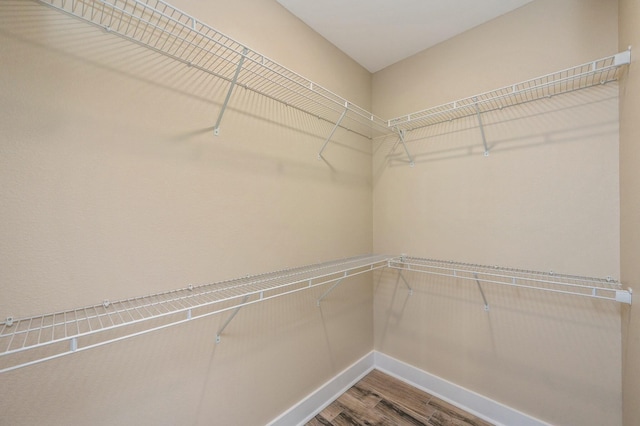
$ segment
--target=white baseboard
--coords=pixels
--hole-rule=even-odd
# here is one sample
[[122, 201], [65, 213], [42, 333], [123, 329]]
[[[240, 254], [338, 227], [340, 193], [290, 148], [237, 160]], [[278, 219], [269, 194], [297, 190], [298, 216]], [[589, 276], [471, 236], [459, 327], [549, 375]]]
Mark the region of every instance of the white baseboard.
[[374, 369], [374, 362], [375, 356], [373, 351], [372, 351], [343, 371], [306, 397], [297, 404], [269, 423], [268, 426], [285, 426], [302, 425], [309, 421], [322, 410], [365, 376]]
[[347, 390], [375, 368], [439, 398], [497, 426], [551, 426], [551, 425], [465, 388], [379, 352], [372, 351], [343, 371], [281, 415], [269, 423], [268, 426], [285, 426], [302, 425], [306, 423]]
[[550, 426], [549, 424], [525, 414], [498, 402], [405, 363], [382, 353], [374, 351], [374, 362], [375, 368], [399, 379], [464, 410], [497, 426]]

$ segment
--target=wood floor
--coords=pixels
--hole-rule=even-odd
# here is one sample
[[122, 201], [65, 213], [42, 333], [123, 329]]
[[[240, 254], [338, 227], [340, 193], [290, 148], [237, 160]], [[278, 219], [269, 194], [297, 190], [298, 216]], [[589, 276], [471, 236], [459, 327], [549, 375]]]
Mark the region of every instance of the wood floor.
[[351, 425], [379, 425], [392, 426], [416, 425], [439, 426], [491, 426], [487, 422], [461, 410], [431, 395], [377, 370], [373, 370], [310, 421], [306, 426], [330, 425], [334, 426]]

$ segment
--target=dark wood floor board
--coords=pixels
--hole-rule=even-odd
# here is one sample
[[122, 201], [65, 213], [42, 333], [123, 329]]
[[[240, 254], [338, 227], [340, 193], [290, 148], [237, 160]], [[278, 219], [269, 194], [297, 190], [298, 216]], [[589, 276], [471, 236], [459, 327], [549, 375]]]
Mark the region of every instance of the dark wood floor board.
[[342, 412], [343, 412], [345, 408], [338, 400], [334, 400], [329, 406], [322, 410], [322, 418], [330, 422]]
[[399, 426], [423, 426], [427, 425], [426, 421], [417, 418], [403, 409], [402, 407], [397, 406], [391, 402], [383, 400], [376, 405], [375, 409], [384, 415], [388, 419], [390, 420], [390, 425]]
[[380, 426], [490, 426], [492, 425], [442, 400], [377, 370], [375, 369], [323, 410], [305, 426], [341, 426], [345, 425]]
[[384, 399], [389, 401], [395, 405], [402, 408], [413, 417], [425, 423], [436, 410], [428, 404], [432, 396], [403, 382], [377, 370], [374, 370], [359, 382], [356, 386], [372, 391], [376, 392]]
[[434, 396], [429, 403], [429, 405], [435, 408], [436, 412], [430, 419], [431, 424], [435, 426], [491, 426], [489, 423], [470, 414]]

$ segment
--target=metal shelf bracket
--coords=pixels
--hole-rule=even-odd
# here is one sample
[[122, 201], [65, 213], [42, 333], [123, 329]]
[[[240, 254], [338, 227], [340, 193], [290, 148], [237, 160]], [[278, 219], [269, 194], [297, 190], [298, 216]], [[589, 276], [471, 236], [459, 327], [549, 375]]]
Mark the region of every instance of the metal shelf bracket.
[[478, 277], [477, 273], [475, 273], [473, 274], [479, 290], [481, 294], [482, 298], [484, 302], [484, 310], [488, 312], [489, 310], [489, 305], [486, 298], [479, 280], [478, 281]]
[[483, 144], [484, 148], [484, 156], [488, 156], [489, 152], [487, 144], [482, 120], [481, 115], [478, 104], [477, 97], [473, 97], [476, 112], [478, 120], [480, 130]]
[[406, 154], [409, 159], [409, 163], [410, 167], [414, 167], [415, 163], [413, 158], [409, 151], [405, 142], [405, 140], [406, 130], [402, 129], [398, 129], [399, 142], [402, 143], [402, 144]]
[[215, 343], [218, 344], [221, 342], [221, 335], [222, 333], [238, 313], [243, 306], [248, 301], [249, 295], [245, 295], [242, 300], [242, 301], [239, 306], [236, 307], [223, 324], [216, 334]]
[[328, 143], [337, 129], [340, 125], [345, 116], [349, 109], [349, 106], [348, 102], [345, 102], [345, 108], [344, 110], [338, 119], [330, 133], [319, 151], [317, 157], [319, 161], [322, 158], [322, 154]]
[[409, 291], [409, 296], [413, 295], [413, 289], [409, 284], [405, 277], [403, 276], [401, 271], [399, 271], [399, 275], [402, 280], [408, 289]]
[[342, 281], [343, 279], [347, 277], [347, 273], [345, 271], [343, 277], [339, 279], [324, 293], [323, 293], [317, 301], [317, 307], [321, 307], [320, 306], [321, 301], [332, 292], [334, 288], [338, 286]]
[[234, 76], [232, 80], [223, 104], [218, 116], [218, 118], [214, 127], [214, 135], [218, 136], [220, 131], [220, 126], [221, 122], [234, 88], [238, 79], [241, 70], [245, 59], [249, 49], [245, 47], [242, 52], [242, 54], [238, 62]]

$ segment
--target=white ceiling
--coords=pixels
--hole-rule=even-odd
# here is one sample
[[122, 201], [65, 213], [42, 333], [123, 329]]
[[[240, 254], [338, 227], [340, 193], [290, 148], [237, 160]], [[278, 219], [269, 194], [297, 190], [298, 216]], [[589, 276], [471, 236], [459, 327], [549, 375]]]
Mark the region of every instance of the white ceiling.
[[283, 6], [313, 29], [371, 72], [375, 72], [414, 54], [532, 1], [533, 0], [276, 0]]

